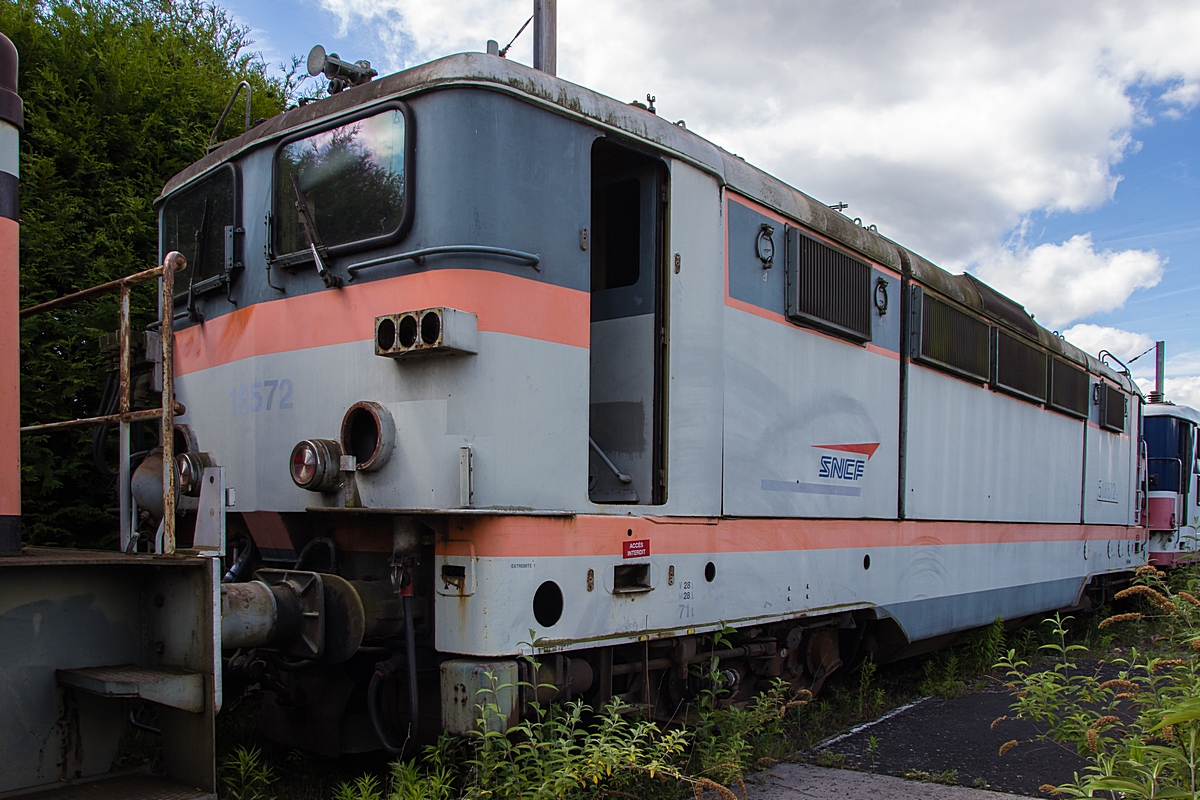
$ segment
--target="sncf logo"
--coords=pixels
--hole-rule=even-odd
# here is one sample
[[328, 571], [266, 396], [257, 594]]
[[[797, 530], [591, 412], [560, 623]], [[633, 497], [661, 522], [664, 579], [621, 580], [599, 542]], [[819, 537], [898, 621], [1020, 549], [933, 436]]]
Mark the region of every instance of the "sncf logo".
[[825, 478], [849, 481], [859, 481], [865, 473], [866, 459], [846, 457], [821, 456], [818, 478]]
[[854, 444], [841, 444], [813, 445], [814, 449], [827, 452], [819, 454], [817, 478], [835, 484], [856, 483], [861, 482], [865, 475], [868, 462], [881, 443], [856, 443]]

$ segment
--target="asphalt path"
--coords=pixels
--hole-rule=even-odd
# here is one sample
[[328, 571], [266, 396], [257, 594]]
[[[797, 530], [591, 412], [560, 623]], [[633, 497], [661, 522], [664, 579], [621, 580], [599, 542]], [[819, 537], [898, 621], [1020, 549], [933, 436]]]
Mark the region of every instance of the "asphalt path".
[[872, 800], [1014, 800], [1014, 795], [963, 787], [918, 782], [886, 775], [825, 768], [802, 764], [786, 763], [778, 765], [747, 786], [748, 800], [858, 800], [863, 797]]
[[[819, 758], [837, 757], [854, 770], [901, 778], [920, 774], [952, 779], [959, 787], [981, 787], [1017, 795], [1049, 797], [1038, 790], [1044, 784], [1058, 785], [1073, 780], [1075, 773], [1082, 773], [1087, 762], [1070, 747], [1038, 739], [1041, 729], [1027, 720], [1006, 719], [993, 723], [998, 718], [1010, 715], [1011, 695], [1002, 689], [977, 691], [958, 698], [929, 697], [891, 712], [874, 721], [818, 745], [810, 755]], [[916, 783], [919, 793], [895, 797], [940, 797], [929, 783]], [[1014, 739], [1019, 743], [1000, 756], [1001, 746]], [[857, 790], [844, 796], [858, 797]]]

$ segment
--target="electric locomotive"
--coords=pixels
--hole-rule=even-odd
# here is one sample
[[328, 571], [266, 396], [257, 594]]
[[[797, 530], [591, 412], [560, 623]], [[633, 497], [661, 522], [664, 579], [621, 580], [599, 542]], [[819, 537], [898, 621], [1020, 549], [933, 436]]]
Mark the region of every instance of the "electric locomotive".
[[[738, 700], [776, 677], [813, 692], [847, 660], [899, 658], [1000, 618], [1015, 621], [1056, 609], [1092, 607], [1147, 558], [1137, 473], [1144, 400], [1132, 381], [1039, 325], [1021, 306], [970, 275], [954, 275], [642, 105], [621, 102], [494, 55], [466, 53], [368, 80], [263, 122], [170, 179], [159, 200], [162, 251], [186, 255], [174, 302], [180, 496], [180, 541], [216, 523], [228, 546], [220, 631], [228, 670], [244, 672], [265, 686], [264, 730], [288, 744], [330, 754], [396, 746], [408, 734], [474, 728], [477, 690], [500, 685], [495, 702], [509, 723], [537, 700], [624, 698], [667, 716], [707, 686]], [[151, 486], [137, 495], [150, 527], [122, 534], [144, 549], [163, 505]], [[200, 496], [221, 480], [220, 503]]]
[[1197, 429], [1200, 424], [1200, 413], [1192, 408], [1159, 401], [1146, 404], [1143, 431], [1146, 453], [1148, 546], [1150, 564], [1169, 567], [1191, 557], [1197, 548], [1197, 533], [1200, 528], [1200, 453], [1197, 449]]

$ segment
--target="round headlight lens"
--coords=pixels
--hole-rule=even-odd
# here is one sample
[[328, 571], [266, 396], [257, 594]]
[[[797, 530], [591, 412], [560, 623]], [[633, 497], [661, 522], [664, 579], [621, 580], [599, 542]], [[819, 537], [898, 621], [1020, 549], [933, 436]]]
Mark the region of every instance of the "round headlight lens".
[[198, 476], [195, 473], [191, 460], [181, 455], [176, 458], [176, 460], [179, 476], [179, 489], [181, 493], [186, 495], [191, 494], [198, 480]]
[[201, 492], [201, 479], [205, 468], [216, 466], [215, 460], [211, 453], [203, 452], [189, 451], [176, 455], [176, 467], [178, 478], [178, 490], [183, 495], [198, 497]]
[[292, 452], [290, 470], [293, 481], [301, 488], [309, 488], [314, 482], [319, 468], [318, 457], [315, 446], [311, 442], [305, 441], [296, 445]]
[[320, 439], [303, 440], [294, 447], [289, 460], [289, 474], [298, 487], [315, 492], [335, 492], [343, 481], [338, 462], [342, 453], [340, 444], [334, 440]]

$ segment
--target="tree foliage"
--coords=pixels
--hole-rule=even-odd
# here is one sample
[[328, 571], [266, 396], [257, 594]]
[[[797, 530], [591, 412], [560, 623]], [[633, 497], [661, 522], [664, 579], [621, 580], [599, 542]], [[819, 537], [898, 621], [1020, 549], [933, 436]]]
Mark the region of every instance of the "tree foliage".
[[[16, 44], [20, 57], [19, 91], [25, 102], [25, 126], [21, 146], [21, 298], [24, 307], [153, 266], [158, 258], [157, 217], [153, 202], [167, 179], [205, 154], [209, 136], [232, 90], [241, 79], [252, 84], [254, 118], [266, 118], [281, 112], [296, 87], [291, 77], [271, 78], [261, 57], [250, 50], [248, 32], [219, 7], [191, 0], [18, 0], [0, 4], [0, 29]], [[24, 436], [22, 447], [23, 536], [27, 543], [111, 548], [117, 535], [115, 485], [93, 467], [90, 431]], [[22, 321], [22, 425], [94, 415], [100, 404], [108, 368], [100, 352], [99, 336], [117, 329], [116, 301], [114, 296]], [[146, 286], [133, 292], [134, 332], [157, 317], [153, 286]], [[242, 114], [231, 112], [218, 139], [241, 133]]]

